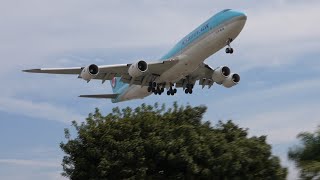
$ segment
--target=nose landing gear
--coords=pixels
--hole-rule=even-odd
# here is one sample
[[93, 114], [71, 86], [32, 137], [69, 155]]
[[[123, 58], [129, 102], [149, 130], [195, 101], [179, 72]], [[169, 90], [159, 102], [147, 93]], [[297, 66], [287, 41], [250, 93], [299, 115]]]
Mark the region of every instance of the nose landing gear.
[[225, 51], [227, 54], [233, 54], [234, 51], [230, 44], [232, 44], [230, 43], [234, 40], [232, 38], [228, 38], [228, 40], [226, 42], [227, 46], [228, 46]]

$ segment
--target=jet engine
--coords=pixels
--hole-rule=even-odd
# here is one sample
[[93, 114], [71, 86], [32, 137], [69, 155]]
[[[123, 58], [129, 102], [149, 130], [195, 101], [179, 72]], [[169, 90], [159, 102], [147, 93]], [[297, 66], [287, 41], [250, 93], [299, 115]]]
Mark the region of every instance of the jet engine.
[[87, 81], [89, 81], [95, 77], [96, 77], [99, 72], [99, 69], [97, 65], [93, 64], [90, 65], [85, 67], [82, 71], [80, 75], [81, 78]]
[[214, 82], [216, 82], [218, 84], [222, 84], [225, 80], [226, 79], [227, 79], [230, 74], [230, 69], [226, 66], [221, 66], [214, 70], [212, 78]]
[[128, 70], [129, 75], [134, 78], [137, 77], [141, 76], [146, 72], [148, 71], [148, 65], [145, 61], [141, 60], [142, 61], [138, 61], [138, 62], [131, 65]]
[[231, 88], [232, 86], [237, 85], [240, 81], [240, 76], [237, 74], [232, 74], [226, 79], [225, 80], [223, 83], [223, 86], [227, 88]]

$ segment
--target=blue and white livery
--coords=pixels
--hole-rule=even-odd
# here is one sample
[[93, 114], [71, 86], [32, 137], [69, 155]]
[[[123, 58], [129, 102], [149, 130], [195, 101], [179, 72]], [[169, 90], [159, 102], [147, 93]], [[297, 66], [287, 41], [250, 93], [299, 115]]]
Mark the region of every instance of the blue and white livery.
[[113, 92], [113, 94], [83, 95], [79, 97], [96, 98], [110, 98], [113, 103], [135, 99], [141, 99], [152, 94], [160, 95], [166, 91], [166, 95], [173, 95], [177, 93], [177, 88], [182, 88], [186, 94], [192, 94], [194, 85], [198, 82], [203, 88], [206, 86], [210, 87], [215, 83], [223, 86], [229, 88], [239, 83], [240, 79], [239, 75], [235, 73], [231, 73], [230, 69], [226, 66], [218, 67], [214, 69], [204, 63], [207, 58], [218, 51], [226, 47], [225, 52], [231, 55], [235, 51], [231, 47], [231, 43], [241, 32], [247, 20], [247, 16], [243, 13], [235, 11], [230, 9], [226, 9], [213, 16], [177, 43], [170, 51], [157, 61], [148, 63], [144, 60], [140, 60], [135, 63], [128, 64], [106, 65], [98, 66], [94, 64], [82, 67], [64, 68], [47, 68], [23, 70], [24, 72], [58, 74], [74, 74], [88, 82], [93, 79], [101, 80], [103, 84], [106, 80], [110, 80]]

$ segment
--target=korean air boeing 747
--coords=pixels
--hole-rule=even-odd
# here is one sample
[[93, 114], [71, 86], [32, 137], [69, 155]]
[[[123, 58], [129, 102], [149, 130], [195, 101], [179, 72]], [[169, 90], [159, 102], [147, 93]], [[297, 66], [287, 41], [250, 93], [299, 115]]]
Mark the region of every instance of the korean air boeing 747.
[[232, 54], [234, 50], [231, 47], [231, 43], [241, 32], [247, 20], [247, 16], [243, 13], [235, 11], [230, 9], [226, 9], [213, 16], [177, 43], [170, 51], [157, 61], [148, 63], [144, 60], [140, 60], [135, 63], [129, 64], [103, 65], [99, 66], [92, 64], [85, 67], [59, 68], [47, 68], [23, 70], [24, 72], [58, 74], [74, 74], [88, 82], [93, 79], [101, 80], [103, 84], [106, 80], [110, 80], [113, 92], [113, 94], [81, 95], [79, 97], [94, 98], [111, 98], [113, 103], [135, 99], [141, 99], [152, 94], [160, 95], [167, 89], [167, 95], [173, 95], [177, 93], [177, 88], [182, 88], [186, 94], [192, 94], [195, 83], [199, 82], [203, 89], [206, 86], [210, 87], [215, 83], [228, 88], [238, 84], [240, 80], [240, 76], [235, 73], [231, 73], [230, 69], [226, 66], [219, 67], [214, 69], [203, 62], [209, 57], [226, 46], [225, 53]]

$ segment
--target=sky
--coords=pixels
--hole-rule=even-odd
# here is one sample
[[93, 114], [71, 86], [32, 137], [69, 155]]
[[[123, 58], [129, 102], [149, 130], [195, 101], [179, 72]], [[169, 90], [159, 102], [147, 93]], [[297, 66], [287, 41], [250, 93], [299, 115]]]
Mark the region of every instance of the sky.
[[[106, 1], [98, 0], [58, 0], [54, 1], [42, 0], [0, 0], [0, 79], [1, 83], [0, 108], [0, 179], [65, 179], [59, 175], [62, 171], [61, 162], [63, 154], [59, 147], [59, 143], [64, 140], [63, 129], [71, 127], [71, 120], [83, 121], [87, 115], [97, 107], [105, 114], [110, 112], [113, 107], [136, 107], [142, 103], [153, 104], [157, 102], [171, 104], [175, 101], [182, 105], [205, 105], [209, 108], [204, 118], [214, 124], [219, 120], [227, 121], [231, 119], [242, 127], [249, 128], [249, 135], [267, 135], [267, 141], [273, 146], [273, 154], [280, 157], [283, 165], [290, 168], [288, 179], [296, 179], [298, 175], [293, 163], [287, 160], [287, 149], [297, 144], [296, 135], [303, 131], [314, 131], [320, 123], [319, 115], [320, 103], [320, 50], [320, 25], [318, 21], [320, 17], [320, 0], [277, 0], [259, 1], [229, 0], [225, 1], [201, 0], [197, 1], [187, 0], [164, 0], [160, 1], [142, 0], [110, 0]], [[214, 14], [226, 8], [230, 8], [247, 13], [248, 18], [247, 23], [242, 32], [232, 45], [235, 51], [233, 55], [228, 55], [222, 50], [204, 61], [212, 67], [226, 65], [242, 76], [240, 84], [230, 89], [215, 85], [210, 89], [196, 87], [193, 95], [186, 95], [180, 90], [176, 96], [149, 96], [143, 100], [129, 101], [113, 105], [109, 100], [83, 99], [76, 97], [81, 94], [111, 93], [110, 83], [103, 84], [99, 81], [86, 82], [74, 76], [69, 76], [21, 73], [22, 68], [85, 66], [93, 63], [100, 65], [124, 63], [132, 63], [138, 60], [155, 61], [167, 52], [178, 41]]]

